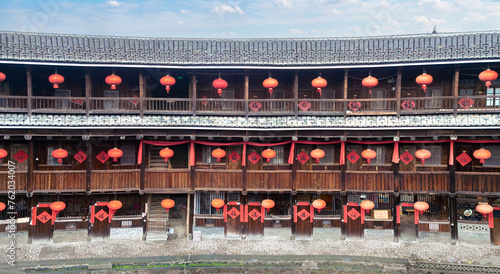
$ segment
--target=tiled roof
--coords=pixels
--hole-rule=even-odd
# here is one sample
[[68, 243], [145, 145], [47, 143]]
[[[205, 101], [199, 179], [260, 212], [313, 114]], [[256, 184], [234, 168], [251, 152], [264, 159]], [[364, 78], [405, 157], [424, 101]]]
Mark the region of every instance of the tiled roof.
[[92, 115], [88, 117], [84, 115], [61, 115], [35, 114], [30, 117], [26, 114], [0, 114], [0, 128], [15, 128], [19, 127], [28, 128], [77, 128], [88, 129], [105, 127], [110, 129], [127, 127], [140, 129], [155, 128], [198, 128], [218, 130], [222, 128], [229, 129], [270, 130], [289, 129], [306, 130], [322, 128], [326, 129], [331, 128], [350, 130], [362, 129], [379, 130], [402, 128], [470, 128], [479, 127], [500, 128], [500, 114], [461, 114], [456, 117], [452, 115], [406, 115], [399, 118], [395, 116], [349, 116], [345, 118], [341, 116], [334, 117], [300, 116], [296, 118], [292, 116], [276, 117], [251, 117], [205, 116], [178, 116], [156, 115], [146, 116], [142, 118], [138, 115]]
[[444, 62], [479, 59], [494, 60], [500, 59], [500, 31], [409, 35], [399, 36], [348, 38], [275, 39], [191, 39], [169, 38], [148, 38], [78, 35], [8, 32], [2, 31], [0, 35], [0, 61], [61, 62], [70, 63], [182, 66], [283, 66], [334, 66], [349, 65], [433, 62]]

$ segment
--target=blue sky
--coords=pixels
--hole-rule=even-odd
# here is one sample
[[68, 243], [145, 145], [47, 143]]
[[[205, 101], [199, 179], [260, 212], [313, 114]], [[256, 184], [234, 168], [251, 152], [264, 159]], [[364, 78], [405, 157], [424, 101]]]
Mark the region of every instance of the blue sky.
[[144, 0], [92, 0], [88, 1], [50, 0], [20, 0], [8, 1], [2, 0], [2, 6], [0, 10], [0, 30], [81, 34], [197, 38], [281, 38], [326, 37], [342, 37], [430, 33], [436, 24], [438, 32], [451, 32], [474, 31], [500, 29], [500, 1], [480, 0], [404, 0], [400, 1], [388, 0], [247, 0], [225, 1], [192, 0], [176, 1]]

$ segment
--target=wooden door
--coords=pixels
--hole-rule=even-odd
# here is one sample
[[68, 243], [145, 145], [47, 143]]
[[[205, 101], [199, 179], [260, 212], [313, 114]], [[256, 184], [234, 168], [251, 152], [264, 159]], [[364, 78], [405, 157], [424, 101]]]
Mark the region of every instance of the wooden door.
[[240, 238], [241, 236], [243, 216], [244, 216], [243, 206], [236, 202], [229, 202], [224, 208], [224, 220], [225, 224], [224, 229], [224, 233], [225, 237], [230, 238]]
[[52, 224], [52, 211], [50, 208], [50, 204], [38, 204], [37, 207], [32, 207], [32, 213], [31, 226], [32, 224], [31, 233], [33, 242], [50, 242], [53, 237], [54, 226]]
[[400, 218], [400, 240], [403, 242], [412, 242], [416, 241], [417, 237], [417, 233], [418, 225], [415, 224], [415, 218], [413, 206], [413, 203], [401, 203], [402, 212]]
[[497, 246], [500, 246], [500, 210], [495, 210], [493, 211], [494, 227], [490, 230], [492, 230], [493, 236], [493, 244]]
[[353, 239], [360, 239], [364, 237], [364, 225], [362, 224], [361, 217], [361, 213], [362, 215], [361, 209], [359, 205], [349, 205], [349, 204], [345, 206], [344, 213], [345, 214], [344, 218], [344, 222], [346, 222], [347, 237]]
[[99, 202], [92, 206], [91, 207], [91, 215], [90, 219], [91, 225], [91, 231], [92, 239], [102, 239], [110, 237], [110, 232], [111, 224], [109, 221], [109, 209], [107, 206], [107, 202], [103, 203]]
[[264, 234], [264, 230], [265, 208], [261, 207], [260, 203], [254, 202], [250, 202], [245, 208], [245, 221], [248, 225], [248, 233], [247, 238], [252, 239], [263, 239]]
[[313, 235], [313, 231], [314, 209], [308, 202], [300, 202], [296, 205], [294, 205], [294, 212], [295, 234], [295, 240], [303, 240], [312, 239]]

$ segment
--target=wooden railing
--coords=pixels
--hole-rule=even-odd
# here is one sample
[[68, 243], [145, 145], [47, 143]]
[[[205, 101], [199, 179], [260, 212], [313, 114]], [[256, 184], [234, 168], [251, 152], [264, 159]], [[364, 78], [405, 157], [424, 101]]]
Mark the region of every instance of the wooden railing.
[[334, 113], [339, 114], [344, 114], [344, 107], [345, 101], [342, 99], [299, 99], [298, 104], [298, 111], [299, 115], [326, 114], [330, 114]]
[[[28, 191], [27, 186], [27, 172], [23, 172], [17, 171], [15, 172], [14, 177], [12, 177], [12, 173], [10, 179], [8, 171], [0, 171], [0, 184], [0, 192], [6, 192], [10, 190], [15, 190], [16, 192], [21, 191]], [[9, 181], [13, 181], [13, 183], [9, 183]], [[9, 186], [13, 186], [14, 187], [9, 187]]]
[[137, 190], [140, 188], [139, 171], [138, 169], [124, 169], [122, 170], [93, 170], [91, 173], [91, 190]]
[[72, 113], [79, 112], [86, 112], [86, 98], [82, 97], [37, 97], [32, 97], [32, 111], [35, 112], [55, 113], [59, 112], [63, 113], [72, 112]]
[[351, 115], [372, 113], [383, 114], [395, 114], [397, 109], [396, 106], [396, 98], [388, 98], [366, 99], [359, 99], [347, 99], [347, 105], [346, 113]]
[[207, 170], [198, 169], [196, 172], [196, 176], [195, 189], [223, 189], [242, 190], [242, 174], [243, 174], [241, 170]]
[[0, 112], [27, 112], [28, 108], [28, 98], [25, 96], [1, 96], [0, 101]]
[[291, 181], [291, 177], [292, 171], [288, 170], [264, 171], [260, 170], [248, 170], [247, 173], [247, 188], [249, 191], [256, 190], [292, 190]]
[[500, 111], [500, 95], [487, 95], [485, 96], [458, 96], [457, 100], [458, 104], [457, 108], [457, 112], [496, 112]]
[[52, 170], [50, 171], [33, 171], [33, 184], [32, 191], [43, 190], [73, 191], [86, 191], [86, 170], [70, 170], [60, 171]]
[[380, 171], [376, 172], [366, 171], [346, 171], [346, 189], [351, 190], [356, 190], [379, 191], [389, 191], [394, 190], [394, 176], [392, 171]]
[[190, 174], [190, 169], [171, 169], [167, 170], [159, 169], [147, 169], [145, 173], [145, 189], [190, 189], [191, 185]]
[[139, 113], [141, 106], [140, 102], [140, 98], [136, 97], [94, 97], [90, 99], [90, 113], [114, 113], [118, 111], [124, 111], [134, 113]]
[[324, 171], [302, 170], [297, 170], [297, 176], [295, 189], [299, 190], [340, 190], [340, 171]]
[[224, 113], [228, 114], [245, 113], [245, 105], [244, 107], [245, 100], [241, 99], [225, 99], [204, 98], [200, 99], [196, 99], [196, 112], [202, 114], [224, 114]]
[[456, 192], [500, 192], [500, 173], [496, 172], [496, 173], [469, 172], [468, 172], [456, 172]]
[[249, 101], [249, 115], [260, 115], [293, 114], [295, 110], [294, 105], [294, 99], [253, 99]]
[[407, 113], [415, 114], [426, 113], [453, 113], [455, 104], [454, 97], [450, 96], [445, 96], [443, 97], [419, 97], [405, 98], [401, 98], [401, 103], [400, 108], [402, 113], [406, 114]]
[[144, 112], [154, 114], [156, 113], [161, 114], [166, 114], [173, 113], [184, 114], [192, 112], [192, 101], [188, 98], [144, 98], [144, 105], [145, 107]]
[[445, 171], [446, 172], [400, 172], [400, 190], [417, 191], [428, 191], [445, 192], [449, 191], [449, 172]]

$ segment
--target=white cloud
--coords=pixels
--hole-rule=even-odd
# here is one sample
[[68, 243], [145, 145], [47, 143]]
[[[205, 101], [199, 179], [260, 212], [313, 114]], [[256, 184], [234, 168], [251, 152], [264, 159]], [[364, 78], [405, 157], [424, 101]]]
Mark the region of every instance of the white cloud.
[[446, 2], [439, 0], [422, 0], [418, 2], [418, 6], [422, 8], [428, 9], [429, 8], [433, 10], [444, 12], [442, 11], [448, 11], [452, 9], [454, 4], [453, 4], [452, 0], [451, 2]]
[[291, 0], [276, 0], [274, 1], [275, 5], [286, 7], [290, 7], [292, 3], [291, 4]]
[[442, 19], [430, 18], [425, 17], [427, 16], [414, 16], [412, 20], [416, 23], [427, 25], [443, 24], [446, 23], [446, 20]]
[[110, 0], [112, 1], [107, 1], [106, 3], [111, 6], [114, 7], [119, 7], [120, 5], [120, 3], [119, 2], [115, 0]]
[[236, 5], [234, 7], [227, 5], [222, 5], [212, 8], [211, 12], [219, 14], [232, 13], [236, 13], [243, 14], [243, 12], [241, 8]]
[[289, 29], [290, 33], [297, 34], [303, 34], [303, 31], [299, 29]]
[[181, 14], [185, 14], [189, 13], [189, 10], [181, 9], [180, 12]]

